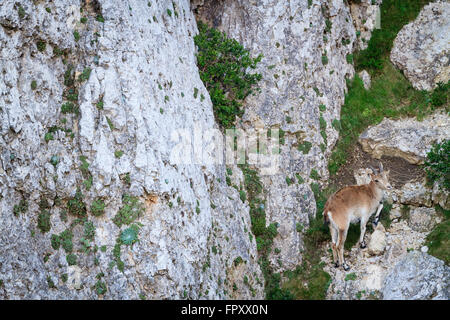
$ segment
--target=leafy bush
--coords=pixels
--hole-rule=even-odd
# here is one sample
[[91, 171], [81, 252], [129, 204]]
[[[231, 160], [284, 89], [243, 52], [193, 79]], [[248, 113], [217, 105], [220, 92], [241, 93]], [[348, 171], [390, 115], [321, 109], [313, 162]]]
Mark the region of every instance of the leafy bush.
[[194, 41], [198, 48], [197, 58], [197, 62], [200, 73], [200, 77], [208, 91], [210, 95], [216, 118], [219, 124], [225, 128], [229, 128], [233, 126], [236, 116], [240, 116], [244, 113], [241, 109], [241, 103], [247, 96], [253, 92], [252, 87], [262, 78], [261, 74], [248, 72], [249, 69], [255, 69], [258, 62], [262, 59], [262, 54], [255, 58], [251, 58], [249, 51], [244, 48], [240, 43], [233, 39], [228, 38], [226, 34], [208, 26], [200, 21], [198, 24], [199, 34], [194, 37]]
[[431, 150], [428, 152], [426, 161], [425, 162], [425, 170], [427, 174], [427, 183], [432, 184], [436, 181], [442, 180], [442, 185], [447, 191], [450, 190], [450, 140], [447, 140], [441, 143], [437, 143], [433, 145]]

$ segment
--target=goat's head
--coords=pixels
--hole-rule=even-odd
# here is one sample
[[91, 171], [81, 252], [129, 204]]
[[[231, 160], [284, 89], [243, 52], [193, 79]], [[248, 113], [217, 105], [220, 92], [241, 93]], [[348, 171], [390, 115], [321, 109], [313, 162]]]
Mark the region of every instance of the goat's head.
[[389, 182], [389, 170], [384, 172], [382, 163], [380, 162], [379, 168], [380, 169], [376, 170], [372, 168], [373, 173], [370, 176], [372, 180], [376, 185], [379, 188], [383, 190], [392, 190], [392, 186]]

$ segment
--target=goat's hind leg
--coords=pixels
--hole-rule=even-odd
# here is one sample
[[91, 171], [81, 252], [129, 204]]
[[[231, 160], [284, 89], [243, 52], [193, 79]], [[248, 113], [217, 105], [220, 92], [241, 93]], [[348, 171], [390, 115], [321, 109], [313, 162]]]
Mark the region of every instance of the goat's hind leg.
[[338, 243], [339, 259], [341, 261], [339, 261], [345, 271], [349, 270], [350, 268], [347, 264], [344, 259], [344, 244], [346, 239], [348, 228], [348, 226], [346, 230], [339, 230], [339, 239]]
[[330, 226], [330, 232], [332, 240], [331, 244], [332, 248], [333, 258], [334, 265], [337, 269], [339, 267], [338, 256], [337, 244], [338, 238], [338, 231], [331, 226], [331, 223]]

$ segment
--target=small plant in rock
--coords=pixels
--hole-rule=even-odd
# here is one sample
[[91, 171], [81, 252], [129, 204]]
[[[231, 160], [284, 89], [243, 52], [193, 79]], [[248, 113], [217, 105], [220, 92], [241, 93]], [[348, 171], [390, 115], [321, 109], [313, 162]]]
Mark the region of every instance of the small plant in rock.
[[66, 260], [69, 266], [74, 265], [76, 265], [77, 261], [77, 256], [74, 254], [70, 254], [66, 256]]
[[36, 90], [37, 86], [37, 84], [36, 80], [32, 80], [31, 85], [30, 86], [32, 90]]
[[138, 241], [138, 239], [139, 227], [135, 224], [132, 225], [132, 226], [122, 231], [120, 235], [120, 242], [126, 245], [131, 245]]
[[431, 149], [427, 154], [427, 158], [424, 165], [427, 176], [427, 182], [432, 185], [436, 181], [440, 182], [445, 190], [450, 190], [450, 139], [439, 143], [434, 144]]
[[21, 213], [25, 213], [28, 209], [28, 202], [26, 200], [22, 199], [19, 203], [20, 204], [14, 205], [13, 210], [14, 215], [17, 216]]
[[85, 68], [81, 74], [79, 75], [78, 80], [79, 81], [81, 82], [84, 81], [88, 80], [90, 76], [92, 69], [90, 68]]
[[83, 201], [83, 194], [82, 194], [80, 189], [78, 188], [76, 192], [74, 197], [70, 199], [67, 203], [67, 208], [69, 213], [75, 216], [81, 217], [85, 217], [86, 215], [86, 206]]
[[128, 225], [135, 221], [144, 211], [143, 205], [138, 198], [125, 194], [122, 197], [122, 201], [123, 205], [116, 215], [113, 219], [113, 222], [120, 228], [123, 224]]
[[104, 214], [105, 205], [103, 200], [99, 199], [92, 201], [91, 209], [91, 213], [96, 217], [101, 216]]

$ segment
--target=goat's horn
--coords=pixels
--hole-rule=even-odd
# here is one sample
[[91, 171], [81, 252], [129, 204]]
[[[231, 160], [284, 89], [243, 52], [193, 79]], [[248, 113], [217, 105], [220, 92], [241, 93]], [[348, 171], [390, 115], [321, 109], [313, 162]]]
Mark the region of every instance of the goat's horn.
[[377, 172], [377, 171], [373, 166], [369, 165], [369, 167], [368, 165], [369, 169], [371, 169], [373, 174], [376, 174]]
[[381, 161], [379, 164], [379, 169], [380, 173], [383, 172], [383, 165]]

